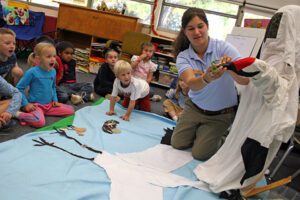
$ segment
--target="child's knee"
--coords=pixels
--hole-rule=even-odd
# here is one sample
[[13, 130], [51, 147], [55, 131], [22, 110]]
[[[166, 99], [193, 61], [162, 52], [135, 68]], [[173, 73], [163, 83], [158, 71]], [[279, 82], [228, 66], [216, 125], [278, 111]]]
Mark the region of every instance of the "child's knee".
[[18, 117], [21, 125], [28, 125], [36, 128], [40, 128], [45, 126], [45, 118], [43, 114], [42, 114], [37, 110], [31, 113], [27, 113], [21, 112]]
[[12, 73], [12, 77], [19, 79], [23, 76], [24, 72], [23, 71], [20, 67], [14, 67], [13, 69], [12, 67], [11, 75]]
[[30, 125], [36, 128], [40, 128], [45, 126], [45, 119], [41, 119], [31, 124]]
[[64, 104], [64, 111], [63, 109], [64, 116], [69, 116], [74, 114], [75, 112], [74, 107], [69, 105]]

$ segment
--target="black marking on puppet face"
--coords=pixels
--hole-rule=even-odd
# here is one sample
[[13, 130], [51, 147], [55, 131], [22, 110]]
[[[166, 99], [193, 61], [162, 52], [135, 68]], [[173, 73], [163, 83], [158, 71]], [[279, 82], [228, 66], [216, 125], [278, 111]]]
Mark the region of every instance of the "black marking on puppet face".
[[119, 123], [118, 121], [114, 120], [109, 120], [107, 121], [103, 124], [102, 129], [103, 131], [110, 134], [118, 133], [122, 132], [120, 130], [116, 128]]
[[267, 38], [277, 38], [278, 31], [282, 17], [283, 13], [279, 12], [280, 13], [276, 13], [271, 19], [268, 25], [265, 36], [264, 41], [265, 42]]

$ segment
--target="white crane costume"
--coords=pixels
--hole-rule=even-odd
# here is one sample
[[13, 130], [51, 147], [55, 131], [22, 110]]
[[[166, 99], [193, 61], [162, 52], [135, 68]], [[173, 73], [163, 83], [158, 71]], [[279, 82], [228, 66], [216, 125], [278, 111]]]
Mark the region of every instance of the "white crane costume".
[[[206, 182], [211, 190], [216, 193], [228, 190], [244, 188], [253, 185], [262, 177], [265, 170], [269, 167], [277, 152], [282, 142], [287, 142], [293, 133], [297, 116], [298, 104], [298, 98], [300, 62], [300, 25], [298, 21], [300, 18], [300, 6], [285, 6], [277, 11], [272, 18], [266, 34], [261, 53], [261, 60], [254, 59], [245, 66], [235, 66], [234, 71], [245, 73], [257, 73], [251, 79], [250, 84], [244, 87], [241, 92], [241, 98], [237, 113], [230, 132], [224, 144], [212, 158], [196, 167], [194, 171], [199, 180]], [[249, 61], [248, 57], [245, 61]]]

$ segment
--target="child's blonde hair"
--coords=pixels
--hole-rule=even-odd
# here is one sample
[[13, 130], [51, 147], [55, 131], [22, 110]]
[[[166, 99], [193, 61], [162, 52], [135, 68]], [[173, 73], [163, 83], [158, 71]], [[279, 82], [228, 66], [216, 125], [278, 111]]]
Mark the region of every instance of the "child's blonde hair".
[[27, 63], [29, 67], [32, 67], [36, 65], [35, 60], [35, 56], [33, 52], [31, 53], [30, 53], [29, 57], [28, 55]]
[[37, 44], [36, 45], [34, 48], [34, 52], [33, 52], [28, 56], [27, 63], [29, 67], [33, 67], [36, 66], [37, 62], [36, 64], [36, 56], [41, 56], [44, 50], [52, 47], [55, 48], [53, 44], [46, 42], [42, 42]]
[[45, 49], [47, 49], [51, 48], [51, 47], [55, 49], [54, 45], [50, 43], [42, 42], [40, 43], [38, 43], [34, 48], [34, 56], [33, 54], [34, 58], [36, 56], [41, 56], [43, 53]]
[[118, 60], [120, 61], [117, 61], [114, 67], [114, 72], [116, 77], [121, 73], [127, 71], [131, 71], [132, 69], [131, 65], [126, 61], [122, 60]]
[[16, 36], [15, 32], [10, 29], [6, 28], [0, 28], [0, 35], [7, 34], [11, 35], [15, 37], [16, 37]]

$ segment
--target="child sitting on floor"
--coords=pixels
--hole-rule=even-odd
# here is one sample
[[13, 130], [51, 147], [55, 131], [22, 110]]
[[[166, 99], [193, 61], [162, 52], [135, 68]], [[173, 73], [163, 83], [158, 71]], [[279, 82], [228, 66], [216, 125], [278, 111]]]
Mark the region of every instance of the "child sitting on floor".
[[16, 56], [14, 52], [16, 47], [16, 36], [14, 32], [10, 29], [6, 28], [0, 28], [0, 76], [1, 76], [11, 84], [15, 86], [23, 75], [23, 71], [18, 65]]
[[155, 72], [157, 68], [157, 64], [156, 64], [151, 61], [151, 57], [153, 56], [154, 51], [154, 47], [152, 43], [148, 42], [141, 44], [142, 54], [139, 56], [134, 55], [131, 59], [132, 73], [132, 75], [135, 77], [140, 78], [146, 81], [147, 81], [148, 85], [152, 80], [153, 76], [153, 72]]
[[106, 62], [101, 65], [94, 81], [94, 91], [99, 95], [107, 98], [110, 99], [109, 97], [112, 92], [113, 88], [113, 84], [116, 77], [115, 76], [114, 71], [113, 73], [115, 63], [118, 61], [118, 57], [119, 55], [117, 51], [113, 49], [108, 49], [105, 53], [105, 60]]
[[[35, 46], [39, 43], [43, 43], [41, 42], [53, 44], [55, 47], [55, 41], [51, 37], [46, 35], [43, 35], [39, 37], [34, 40], [34, 46]], [[27, 63], [29, 67], [33, 67], [39, 65], [39, 62], [38, 64], [35, 58], [34, 52], [33, 52], [28, 56], [27, 61]], [[56, 64], [55, 68], [58, 68], [58, 65]], [[58, 75], [58, 73], [56, 73], [56, 78]]]
[[109, 112], [105, 113], [108, 115], [112, 115], [116, 114], [114, 110], [117, 95], [121, 93], [124, 97], [122, 104], [126, 108], [128, 107], [127, 111], [121, 118], [126, 121], [129, 121], [130, 116], [132, 111], [135, 107], [135, 105], [138, 105], [140, 110], [150, 112], [151, 108], [149, 93], [150, 88], [148, 83], [144, 80], [132, 77], [131, 73], [132, 69], [130, 64], [126, 61], [120, 60], [115, 65], [114, 70], [116, 77], [114, 82], [112, 94], [110, 100], [110, 107]]
[[[22, 94], [22, 101], [21, 105], [24, 112], [18, 112], [17, 117], [19, 120], [21, 125], [29, 125], [35, 127], [43, 127], [45, 124], [45, 115], [54, 116], [68, 116], [74, 114], [74, 110], [73, 107], [68, 105], [59, 103], [57, 99], [55, 78], [56, 72], [54, 68], [56, 61], [56, 50], [53, 44], [47, 43], [40, 43], [35, 46], [34, 51], [35, 58], [40, 65], [32, 68], [31, 68], [25, 72], [25, 74], [19, 82], [17, 87]], [[25, 94], [25, 89], [29, 86], [28, 98]]]
[[0, 75], [0, 95], [6, 96], [7, 97], [11, 97], [11, 99], [1, 100], [0, 101], [0, 130], [8, 128], [11, 124], [11, 118], [16, 115], [17, 111], [20, 109], [22, 97], [21, 93], [14, 87], [10, 84], [3, 78]]
[[[157, 64], [153, 63], [151, 60], [152, 57], [154, 52], [154, 46], [151, 42], [146, 42], [141, 45], [142, 54], [140, 56], [134, 55], [131, 59], [131, 65], [133, 70], [132, 73], [133, 76], [144, 80], [148, 83], [149, 85], [153, 78], [153, 74], [157, 69]], [[153, 101], [160, 101], [161, 97], [158, 95], [154, 95], [154, 92], [153, 92], [150, 87], [150, 98], [151, 96]]]
[[76, 62], [73, 58], [74, 51], [74, 47], [71, 43], [66, 41], [63, 41], [56, 44], [56, 48], [58, 56], [57, 61], [59, 68], [60, 69], [56, 69], [57, 73], [61, 73], [63, 75], [60, 77], [56, 77], [58, 78], [57, 83], [58, 83], [57, 88], [57, 96], [59, 102], [66, 103], [70, 98], [72, 103], [76, 105], [82, 103], [89, 101], [94, 101], [93, 87], [92, 83], [85, 82], [79, 83], [76, 82]]
[[182, 79], [179, 79], [177, 84], [176, 91], [175, 89], [171, 89], [166, 93], [167, 99], [163, 102], [164, 110], [174, 121], [177, 121], [182, 112], [185, 105], [185, 101], [188, 97], [188, 94], [189, 88], [184, 82]]

